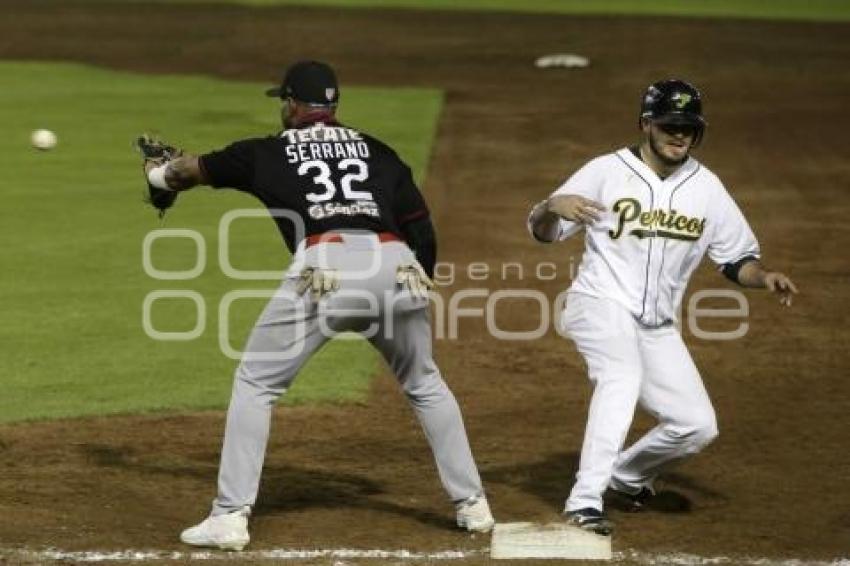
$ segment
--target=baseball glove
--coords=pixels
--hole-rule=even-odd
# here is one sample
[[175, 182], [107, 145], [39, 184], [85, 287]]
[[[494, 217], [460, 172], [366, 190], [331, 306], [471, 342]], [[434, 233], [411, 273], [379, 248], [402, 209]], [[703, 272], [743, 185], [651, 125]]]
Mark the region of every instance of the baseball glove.
[[[144, 134], [137, 139], [136, 144], [143, 158], [143, 170], [150, 163], [161, 165], [168, 162], [181, 155], [182, 151], [148, 135]], [[151, 185], [145, 173], [145, 179], [147, 183], [148, 191], [143, 200], [159, 211], [160, 219], [164, 216], [165, 212], [173, 205], [178, 195], [178, 191], [163, 189]]]

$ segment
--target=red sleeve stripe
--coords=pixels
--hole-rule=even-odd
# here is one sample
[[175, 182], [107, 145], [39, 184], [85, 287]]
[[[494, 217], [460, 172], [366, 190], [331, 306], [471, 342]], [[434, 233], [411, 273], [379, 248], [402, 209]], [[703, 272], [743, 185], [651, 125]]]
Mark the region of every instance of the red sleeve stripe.
[[415, 220], [425, 217], [427, 217], [429, 213], [427, 209], [421, 209], [417, 211], [399, 218], [397, 221], [398, 225], [401, 226]]

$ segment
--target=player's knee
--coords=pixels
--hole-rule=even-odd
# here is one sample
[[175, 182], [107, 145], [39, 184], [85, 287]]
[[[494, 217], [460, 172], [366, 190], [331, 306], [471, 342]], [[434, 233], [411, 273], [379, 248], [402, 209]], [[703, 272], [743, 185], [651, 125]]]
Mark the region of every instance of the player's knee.
[[717, 426], [714, 423], [714, 425], [702, 427], [696, 431], [693, 442], [695, 446], [696, 450], [701, 450], [710, 444], [715, 440], [719, 433]]
[[439, 398], [445, 396], [448, 390], [446, 385], [440, 377], [433, 377], [429, 379], [422, 379], [412, 380], [406, 383], [404, 387], [404, 392], [407, 397], [411, 399], [418, 399]]
[[405, 380], [402, 385], [405, 394], [409, 401], [415, 405], [419, 406], [436, 404], [446, 397], [449, 393], [448, 387], [438, 372], [430, 372], [415, 376], [410, 379]]
[[238, 393], [245, 398], [253, 399], [255, 403], [262, 405], [267, 404], [273, 404], [288, 388], [292, 380], [290, 376], [281, 374], [281, 372], [273, 372], [260, 364], [254, 364], [243, 361], [236, 369], [233, 388], [234, 394]]
[[707, 446], [718, 436], [719, 432], [714, 412], [712, 411], [697, 415], [688, 424], [685, 436], [689, 447], [689, 452], [699, 452]]

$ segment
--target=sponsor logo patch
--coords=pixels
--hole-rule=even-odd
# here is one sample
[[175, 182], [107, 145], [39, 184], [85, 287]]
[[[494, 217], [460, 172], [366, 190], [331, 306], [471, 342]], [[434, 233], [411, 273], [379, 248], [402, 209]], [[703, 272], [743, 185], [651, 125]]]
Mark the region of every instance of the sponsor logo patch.
[[362, 215], [379, 218], [380, 216], [377, 204], [372, 201], [366, 201], [364, 200], [351, 203], [330, 202], [322, 204], [317, 204], [310, 206], [307, 210], [309, 216], [316, 220], [328, 218], [341, 215], [346, 216], [355, 216]]

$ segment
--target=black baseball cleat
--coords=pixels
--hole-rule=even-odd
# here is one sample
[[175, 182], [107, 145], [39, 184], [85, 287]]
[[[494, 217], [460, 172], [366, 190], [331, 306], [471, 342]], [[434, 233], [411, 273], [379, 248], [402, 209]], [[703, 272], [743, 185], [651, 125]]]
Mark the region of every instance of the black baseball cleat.
[[611, 501], [612, 505], [619, 510], [632, 513], [644, 511], [647, 507], [649, 500], [655, 496], [655, 492], [651, 489], [647, 487], [641, 487], [637, 493], [630, 493], [612, 486], [609, 489], [614, 496]]
[[613, 532], [613, 524], [607, 517], [603, 511], [589, 507], [573, 511], [565, 511], [564, 516], [568, 524], [572, 525], [599, 535], [608, 536]]

